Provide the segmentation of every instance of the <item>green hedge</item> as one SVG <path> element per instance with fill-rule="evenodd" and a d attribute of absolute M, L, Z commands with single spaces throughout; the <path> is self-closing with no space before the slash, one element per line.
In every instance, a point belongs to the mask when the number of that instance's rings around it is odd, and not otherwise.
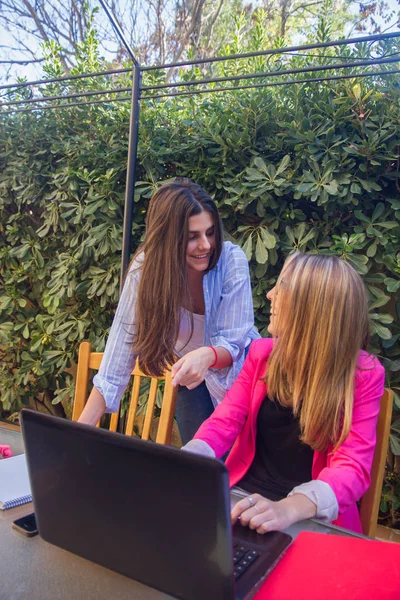
<path fill-rule="evenodd" d="M 286 254 L 294 248 L 309 252 L 334 253 L 346 259 L 364 276 L 371 300 L 372 347 L 387 369 L 387 383 L 395 392 L 396 409 L 391 439 L 392 452 L 400 455 L 400 425 L 397 416 L 400 406 L 400 325 L 400 223 L 399 164 L 400 94 L 398 78 L 385 76 L 256 89 L 169 99 L 142 100 L 133 239 L 135 248 L 142 237 L 148 199 L 161 181 L 177 175 L 187 175 L 215 196 L 228 235 L 242 245 L 250 261 L 257 325 L 264 336 L 268 319 L 267 290 L 273 285 Z M 74 386 L 72 371 L 80 341 L 88 338 L 97 350 L 103 349 L 117 301 L 129 124 L 129 102 L 0 116 L 0 414 L 7 417 L 24 406 L 41 402 L 59 414 L 68 409 Z M 213 75 L 225 75 L 266 68 L 254 58 L 245 65 L 215 65 Z M 101 87 L 97 80 L 47 86 L 46 95 Z M 400 505 L 399 475 L 387 490 L 387 499 Z M 291 67 L 316 64 L 322 59 L 292 57 Z M 350 57 L 363 58 L 367 50 L 361 43 L 353 51 L 342 49 Z M 182 74 L 189 79 L 201 75 L 196 68 Z M 148 76 L 145 83 L 162 80 L 160 73 Z M 382 44 L 381 51 L 399 51 L 397 46 L 389 49 Z"/>

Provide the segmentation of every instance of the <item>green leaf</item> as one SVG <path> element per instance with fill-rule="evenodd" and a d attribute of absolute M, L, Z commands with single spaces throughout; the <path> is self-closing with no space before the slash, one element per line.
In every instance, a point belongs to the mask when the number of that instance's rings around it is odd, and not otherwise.
<path fill-rule="evenodd" d="M 250 234 L 247 239 L 245 243 L 242 247 L 243 251 L 244 251 L 248 261 L 250 261 L 252 257 L 252 235 Z"/>
<path fill-rule="evenodd" d="M 389 370 L 393 372 L 397 372 L 400 371 L 400 359 L 392 361 L 388 359 L 387 358 L 387 362 L 384 363 L 389 365 L 388 366 Z"/>
<path fill-rule="evenodd" d="M 293 231 L 288 225 L 285 229 L 286 234 L 291 244 L 295 246 L 296 242 Z"/>
<path fill-rule="evenodd" d="M 265 175 L 259 171 L 253 168 L 248 167 L 246 171 L 246 178 L 250 181 L 265 181 Z"/>
<path fill-rule="evenodd" d="M 37 314 L 35 318 L 36 322 L 41 329 L 44 329 L 44 325 L 43 316 L 41 314 Z"/>
<path fill-rule="evenodd" d="M 366 256 L 353 254 L 348 254 L 347 257 L 348 262 L 350 262 L 361 275 L 365 275 L 368 271 L 368 269 L 367 265 L 368 259 Z"/>
<path fill-rule="evenodd" d="M 377 226 L 382 227 L 386 229 L 393 229 L 399 227 L 399 222 L 391 221 L 386 221 L 382 222 L 376 223 Z"/>
<path fill-rule="evenodd" d="M 267 172 L 267 167 L 263 159 L 259 156 L 258 156 L 254 159 L 254 163 L 257 168 L 261 171 L 266 174 Z"/>
<path fill-rule="evenodd" d="M 267 227 L 260 227 L 261 236 L 265 246 L 267 249 L 271 249 L 275 248 L 276 244 L 276 240 L 275 236 L 271 233 Z"/>
<path fill-rule="evenodd" d="M 309 241 L 315 237 L 315 231 L 314 229 L 310 229 L 306 235 L 301 237 L 301 241 L 299 238 L 299 243 L 302 249 L 303 248 L 304 249 Z"/>
<path fill-rule="evenodd" d="M 400 279 L 398 280 L 388 277 L 389 278 L 385 278 L 384 282 L 387 287 L 387 291 L 391 293 L 396 293 L 400 288 Z"/>
<path fill-rule="evenodd" d="M 350 191 L 354 194 L 361 194 L 362 192 L 361 187 L 357 184 L 353 182 L 350 187 Z"/>
<path fill-rule="evenodd" d="M 364 215 L 361 211 L 357 210 L 355 210 L 354 213 L 357 219 L 367 223 L 370 223 L 370 219 Z"/>
<path fill-rule="evenodd" d="M 373 319 L 377 320 L 381 323 L 385 324 L 389 324 L 393 323 L 394 319 L 394 317 L 388 313 L 371 313 L 370 316 Z"/>
<path fill-rule="evenodd" d="M 256 268 L 255 269 L 255 275 L 257 279 L 263 278 L 265 275 L 267 271 L 268 265 L 266 264 L 257 264 Z"/>
<path fill-rule="evenodd" d="M 371 258 L 375 256 L 377 250 L 378 244 L 378 240 L 374 240 L 373 242 L 368 248 L 366 253 L 369 258 Z"/>
<path fill-rule="evenodd" d="M 359 101 L 361 97 L 361 87 L 359 83 L 357 83 L 352 86 L 352 92 L 356 100 Z"/>
<path fill-rule="evenodd" d="M 42 341 L 41 338 L 38 338 L 30 347 L 30 351 L 32 352 L 36 352 L 40 347 L 42 345 Z"/>
<path fill-rule="evenodd" d="M 259 264 L 264 264 L 267 262 L 268 258 L 268 251 L 265 247 L 261 237 L 258 233 L 257 235 L 256 250 L 256 259 Z"/>
<path fill-rule="evenodd" d="M 380 508 L 379 506 L 381 512 L 384 513 L 388 512 L 388 504 L 386 500 L 381 500 L 380 504 Z"/>
<path fill-rule="evenodd" d="M 381 202 L 379 202 L 376 206 L 372 215 L 371 220 L 373 222 L 374 222 L 383 214 L 385 207 L 383 203 Z"/>
<path fill-rule="evenodd" d="M 338 188 L 337 184 L 335 180 L 332 180 L 332 182 L 328 184 L 324 185 L 324 189 L 331 195 L 336 195 L 338 192 Z"/>
<path fill-rule="evenodd" d="M 312 182 L 305 182 L 296 186 L 296 191 L 304 193 L 310 191 L 316 185 Z"/>
<path fill-rule="evenodd" d="M 381 307 L 387 304 L 390 299 L 391 298 L 380 289 L 380 288 L 369 286 L 369 289 L 371 293 L 375 298 L 376 299 L 371 302 L 369 309 L 370 307 L 370 310 Z"/>
<path fill-rule="evenodd" d="M 399 437 L 390 434 L 389 438 L 390 444 L 390 448 L 392 452 L 395 456 L 399 456 L 400 454 L 400 441 Z"/>
<path fill-rule="evenodd" d="M 284 171 L 285 171 L 290 162 L 290 155 L 286 154 L 278 166 L 276 171 L 276 175 L 280 174 Z"/>
<path fill-rule="evenodd" d="M 376 334 L 381 338 L 385 340 L 391 339 L 392 335 L 389 329 L 386 327 L 375 321 L 371 322 L 371 327 L 372 333 Z"/>
<path fill-rule="evenodd" d="M 371 192 L 372 191 L 372 187 L 370 182 L 364 179 L 359 179 L 359 181 L 361 185 L 367 192 Z"/>

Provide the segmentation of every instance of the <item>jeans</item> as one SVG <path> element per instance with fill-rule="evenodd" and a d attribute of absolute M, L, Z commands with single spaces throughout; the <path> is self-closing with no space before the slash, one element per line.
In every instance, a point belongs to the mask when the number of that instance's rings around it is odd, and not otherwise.
<path fill-rule="evenodd" d="M 175 415 L 183 445 L 190 441 L 202 423 L 212 414 L 214 407 L 210 395 L 204 381 L 192 391 L 183 386 L 179 386 L 177 402 Z"/>

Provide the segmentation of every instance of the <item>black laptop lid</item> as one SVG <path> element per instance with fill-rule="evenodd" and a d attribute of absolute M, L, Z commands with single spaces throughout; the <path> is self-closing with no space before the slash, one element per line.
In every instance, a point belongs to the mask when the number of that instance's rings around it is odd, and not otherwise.
<path fill-rule="evenodd" d="M 187 453 L 182 451 L 23 409 L 21 419 L 34 504 L 40 535 L 49 542 L 180 598 L 198 600 L 211 599 L 230 600 L 234 597 L 232 573 L 230 510 L 228 475 L 226 468 L 221 462 Z"/>

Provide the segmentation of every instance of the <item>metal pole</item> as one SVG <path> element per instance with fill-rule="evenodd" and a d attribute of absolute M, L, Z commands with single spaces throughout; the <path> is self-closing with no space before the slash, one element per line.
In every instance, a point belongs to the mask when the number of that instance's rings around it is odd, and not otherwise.
<path fill-rule="evenodd" d="M 132 91 L 130 121 L 129 134 L 128 157 L 126 180 L 125 203 L 123 229 L 122 252 L 122 260 L 120 276 L 120 292 L 122 291 L 123 283 L 130 257 L 132 232 L 133 210 L 136 166 L 139 126 L 139 110 L 141 75 L 140 65 L 134 65 L 133 72 Z"/>
<path fill-rule="evenodd" d="M 129 134 L 128 157 L 126 180 L 125 200 L 123 230 L 122 249 L 122 258 L 120 276 L 120 292 L 121 294 L 125 275 L 129 262 L 131 246 L 133 211 L 136 166 L 139 124 L 139 108 L 141 77 L 141 72 L 139 63 L 135 57 L 133 52 L 120 27 L 104 0 L 99 0 L 110 21 L 117 35 L 122 42 L 129 54 L 134 64 L 132 76 L 132 92 Z"/>
<path fill-rule="evenodd" d="M 379 59 L 373 59 L 344 63 L 333 63 L 315 66 L 292 69 L 258 72 L 247 74 L 234 75 L 227 77 L 221 77 L 197 80 L 191 80 L 179 82 L 172 82 L 165 84 L 159 84 L 151 86 L 143 86 L 142 91 L 148 91 L 171 88 L 184 87 L 196 85 L 202 85 L 212 83 L 221 83 L 231 81 L 238 81 L 259 78 L 263 78 L 287 75 L 292 75 L 300 73 L 311 73 L 319 71 L 325 71 L 337 69 L 343 69 L 384 64 L 388 64 L 400 62 L 400 55 L 398 56 Z M 25 101 L 18 101 L 19 104 Z M 120 91 L 125 91 L 122 87 Z M 13 103 L 4 103 L 4 105 Z"/>
<path fill-rule="evenodd" d="M 114 16 L 108 7 L 104 0 L 99 0 L 111 23 L 117 35 L 120 39 L 128 52 L 135 66 L 139 64 L 135 57 L 131 48 Z"/>
<path fill-rule="evenodd" d="M 325 48 L 336 46 L 344 46 L 357 43 L 378 41 L 400 37 L 400 32 L 391 32 L 393 33 L 379 34 L 359 37 L 326 42 L 287 47 L 278 48 L 262 51 L 258 51 L 240 54 L 233 54 L 181 62 L 175 63 L 170 63 L 143 67 L 142 71 L 158 70 L 168 68 L 172 68 L 184 66 L 190 66 L 215 62 L 241 59 L 262 56 L 281 54 L 306 50 Z"/>
<path fill-rule="evenodd" d="M 128 68 L 122 69 L 114 69 L 103 71 L 89 73 L 85 73 L 77 75 L 70 75 L 56 78 L 48 79 L 44 79 L 19 83 L 20 82 L 16 82 L 12 84 L 2 85 L 0 86 L 0 90 L 7 89 L 18 89 L 32 86 L 44 85 L 65 81 L 71 81 L 76 80 L 96 77 L 130 72 L 132 71 L 132 67 Z"/>

